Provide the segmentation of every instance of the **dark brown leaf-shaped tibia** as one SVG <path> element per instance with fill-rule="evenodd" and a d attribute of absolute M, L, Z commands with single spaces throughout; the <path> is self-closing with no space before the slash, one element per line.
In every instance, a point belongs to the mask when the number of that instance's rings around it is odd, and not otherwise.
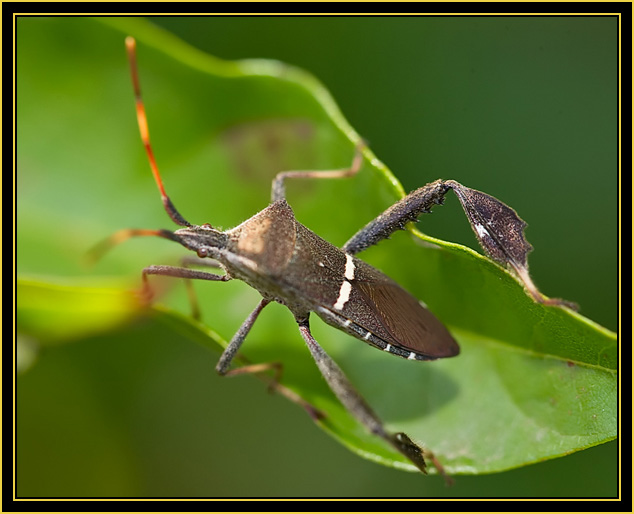
<path fill-rule="evenodd" d="M 528 271 L 527 255 L 533 249 L 524 236 L 524 230 L 526 224 L 513 209 L 492 196 L 464 186 L 450 179 L 444 183 L 454 190 L 461 203 L 473 230 L 480 244 L 490 258 L 515 272 L 533 298 L 538 302 L 550 305 L 566 306 L 577 311 L 576 304 L 564 300 L 546 297 L 540 293 L 530 278 Z"/>
<path fill-rule="evenodd" d="M 464 186 L 454 181 L 445 182 L 454 190 L 462 205 L 477 238 L 487 255 L 497 262 L 505 266 L 510 266 L 514 269 L 527 268 L 527 255 L 533 249 L 524 236 L 524 229 L 527 225 L 517 214 L 514 210 L 490 195 L 481 192 Z"/>
<path fill-rule="evenodd" d="M 388 434 L 387 439 L 394 447 L 416 465 L 421 472 L 427 474 L 426 463 L 423 454 L 423 450 L 417 445 L 404 433 L 400 432 L 401 433 Z"/>

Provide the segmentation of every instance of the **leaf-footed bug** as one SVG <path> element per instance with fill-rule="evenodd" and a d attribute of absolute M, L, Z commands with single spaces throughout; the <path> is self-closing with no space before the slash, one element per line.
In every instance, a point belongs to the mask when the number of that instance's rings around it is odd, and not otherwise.
<path fill-rule="evenodd" d="M 311 334 L 308 315 L 313 311 L 327 323 L 385 352 L 410 360 L 431 360 L 459 355 L 459 346 L 445 326 L 413 296 L 381 272 L 357 258 L 356 254 L 388 237 L 443 201 L 445 194 L 451 189 L 456 192 L 479 242 L 489 257 L 513 270 L 536 301 L 556 305 L 571 305 L 562 300 L 545 298 L 528 278 L 526 258 L 531 248 L 523 234 L 525 224 L 512 209 L 489 195 L 467 188 L 452 180 L 437 180 L 410 193 L 360 230 L 341 248 L 335 247 L 298 222 L 285 198 L 285 180 L 292 178 L 341 178 L 356 175 L 362 167 L 362 152 L 358 146 L 350 168 L 327 171 L 289 171 L 279 173 L 273 181 L 270 205 L 232 230 L 220 231 L 208 224 L 196 225 L 189 223 L 177 210 L 167 195 L 153 154 L 137 71 L 135 39 L 128 37 L 126 43 L 136 101 L 137 121 L 153 175 L 168 215 L 181 228 L 177 230 L 128 229 L 116 233 L 96 249 L 96 254 L 133 236 L 156 236 L 172 240 L 195 252 L 201 262 L 224 270 L 222 275 L 181 267 L 159 265 L 146 267 L 142 272 L 144 291 L 149 292 L 148 275 L 155 275 L 214 281 L 242 280 L 258 291 L 262 299 L 237 332 L 221 356 L 215 370 L 222 375 L 244 372 L 259 372 L 272 366 L 265 363 L 229 370 L 231 363 L 263 308 L 273 301 L 286 306 L 294 316 L 300 331 L 319 369 L 333 392 L 350 413 L 372 433 L 384 439 L 422 471 L 426 472 L 425 456 L 431 457 L 439 472 L 443 473 L 442 467 L 432 453 L 422 449 L 405 434 L 389 432 L 377 416 Z M 322 415 L 296 395 L 282 387 L 275 388 L 304 407 L 315 419 Z"/>

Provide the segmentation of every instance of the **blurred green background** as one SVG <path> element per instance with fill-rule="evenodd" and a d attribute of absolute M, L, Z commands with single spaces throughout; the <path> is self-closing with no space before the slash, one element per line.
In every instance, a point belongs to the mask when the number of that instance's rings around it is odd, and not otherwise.
<path fill-rule="evenodd" d="M 363 18 L 155 18 L 151 19 L 198 48 L 225 59 L 260 57 L 280 60 L 308 70 L 327 86 L 350 124 L 367 140 L 374 153 L 392 170 L 408 191 L 437 178 L 449 178 L 494 195 L 515 208 L 528 223 L 527 237 L 536 249 L 529 259 L 533 278 L 545 294 L 573 300 L 581 305 L 581 313 L 610 329 L 617 330 L 617 27 L 615 18 Z M 317 429 L 303 412 L 279 397 L 267 395 L 259 382 L 249 378 L 222 380 L 212 372 L 217 356 L 149 320 L 140 319 L 123 329 L 41 349 L 33 365 L 18 380 L 18 495 L 128 496 L 614 496 L 617 482 L 616 441 L 563 458 L 491 476 L 458 476 L 455 487 L 447 489 L 441 479 L 388 469 L 359 458 Z M 50 20 L 18 19 L 18 101 L 42 110 L 30 132 L 50 142 L 51 159 L 68 160 L 68 174 L 57 178 L 72 187 L 74 173 L 105 175 L 110 168 L 138 170 L 138 191 L 109 190 L 114 226 L 156 226 L 145 209 L 159 203 L 146 171 L 132 119 L 129 84 L 119 79 L 126 71 L 122 48 L 115 49 L 120 61 L 88 63 L 85 86 L 69 91 L 54 77 L 65 72 L 66 61 L 28 63 L 38 72 L 21 77 L 20 48 L 30 48 L 23 39 L 47 28 Z M 57 126 L 72 122 L 85 124 L 87 139 L 125 130 L 137 162 L 131 163 L 106 146 L 99 155 L 85 152 L 81 141 L 56 140 Z M 445 207 L 419 225 L 429 235 L 477 247 L 457 201 L 449 197 Z M 178 105 L 170 104 L 170 93 L 145 72 L 143 90 L 160 97 L 174 118 L 174 139 L 187 139 L 188 126 L 178 121 Z M 31 274 L 74 275 L 76 270 L 47 266 L 47 255 L 18 254 L 18 269 Z M 18 147 L 18 200 L 37 189 L 25 173 L 38 160 L 28 146 Z M 41 224 L 43 240 L 55 239 L 54 227 L 64 216 L 36 211 L 20 214 L 18 232 L 24 221 Z M 77 231 L 93 226 L 85 220 L 95 216 L 92 196 L 87 194 L 63 206 L 84 213 L 76 219 Z M 96 51 L 70 30 L 65 51 L 89 55 Z M 111 116 L 91 118 L 91 104 L 97 101 L 113 106 Z M 96 22 L 78 19 L 57 20 L 55 29 L 80 22 L 89 33 Z M 170 261 L 161 258 L 164 245 L 158 241 L 152 261 L 139 260 L 139 266 Z M 72 254 L 86 250 L 79 243 L 69 239 L 58 252 Z M 112 81 L 91 81 L 92 72 L 112 69 Z M 52 105 L 36 105 L 42 89 L 57 99 Z M 211 217 L 205 221 L 218 222 L 217 207 L 197 205 Z M 130 204 L 143 189 L 137 213 L 116 207 Z M 37 60 L 36 44 L 21 58 Z M 214 101 L 203 96 L 189 101 L 202 104 Z M 34 347 L 25 337 L 24 348 Z"/>

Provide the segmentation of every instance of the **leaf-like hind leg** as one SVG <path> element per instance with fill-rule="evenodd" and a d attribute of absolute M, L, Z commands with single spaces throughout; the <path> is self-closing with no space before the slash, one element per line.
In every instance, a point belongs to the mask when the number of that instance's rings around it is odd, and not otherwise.
<path fill-rule="evenodd" d="M 488 257 L 512 271 L 536 302 L 578 310 L 578 306 L 572 302 L 556 298 L 547 298 L 536 288 L 529 275 L 527 257 L 532 248 L 524 236 L 525 223 L 512 208 L 492 196 L 464 186 L 453 180 L 437 180 L 414 191 L 390 207 L 355 234 L 342 248 L 347 254 L 354 255 L 387 238 L 397 230 L 404 229 L 407 223 L 416 221 L 421 214 L 430 212 L 434 205 L 443 203 L 445 194 L 451 189 L 455 192 L 480 245 Z"/>
<path fill-rule="evenodd" d="M 404 433 L 391 433 L 384 428 L 383 423 L 352 385 L 339 367 L 328 355 L 311 334 L 309 326 L 308 319 L 298 320 L 300 332 L 306 343 L 318 367 L 331 389 L 347 410 L 372 433 L 384 439 L 413 463 L 424 473 L 426 473 L 426 466 L 423 454 L 424 450 L 416 444 Z"/>
<path fill-rule="evenodd" d="M 404 229 L 407 223 L 416 221 L 421 214 L 431 212 L 432 206 L 443 203 L 445 195 L 450 188 L 443 180 L 437 180 L 414 191 L 390 207 L 360 230 L 342 247 L 343 251 L 349 254 L 354 255 L 387 238 L 396 231 Z"/>
<path fill-rule="evenodd" d="M 528 270 L 528 255 L 532 247 L 525 238 L 524 231 L 526 224 L 519 216 L 516 211 L 491 195 L 466 187 L 455 181 L 449 180 L 444 183 L 454 191 L 461 204 L 479 243 L 489 257 L 514 273 L 535 301 L 543 304 L 569 308 L 576 311 L 579 307 L 573 302 L 557 298 L 548 298 L 539 291 L 530 277 Z"/>
<path fill-rule="evenodd" d="M 358 145 L 353 160 L 349 168 L 333 170 L 309 171 L 286 171 L 278 173 L 275 178 L 272 185 L 271 198 L 272 202 L 285 199 L 285 180 L 289 178 L 314 179 L 344 178 L 353 176 L 358 173 L 362 165 L 362 156 L 361 149 L 362 145 Z"/>

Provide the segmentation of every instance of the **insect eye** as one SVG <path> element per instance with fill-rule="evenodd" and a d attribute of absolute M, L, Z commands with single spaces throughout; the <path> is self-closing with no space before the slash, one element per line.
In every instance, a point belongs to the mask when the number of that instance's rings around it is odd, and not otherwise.
<path fill-rule="evenodd" d="M 199 258 L 204 258 L 208 256 L 209 255 L 209 251 L 208 247 L 202 247 L 197 249 L 197 254 Z"/>

